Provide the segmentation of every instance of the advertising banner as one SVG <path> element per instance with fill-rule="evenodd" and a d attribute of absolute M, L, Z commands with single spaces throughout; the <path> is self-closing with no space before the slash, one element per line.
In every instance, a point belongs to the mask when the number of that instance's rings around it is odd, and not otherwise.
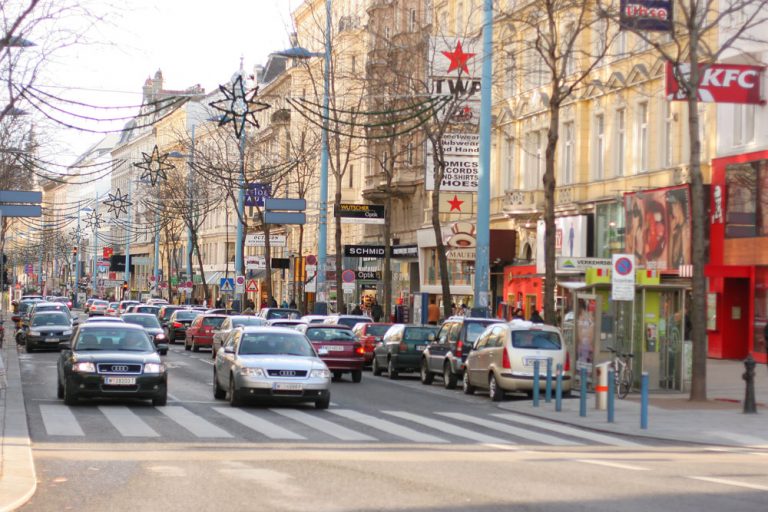
<path fill-rule="evenodd" d="M 261 183 L 249 183 L 245 191 L 244 204 L 246 206 L 254 207 L 252 206 L 264 207 L 265 203 L 264 202 L 265 199 L 271 197 L 271 184 Z"/>
<path fill-rule="evenodd" d="M 263 233 L 258 233 L 254 234 L 248 234 L 245 238 L 245 247 L 264 247 L 266 238 Z M 270 234 L 270 247 L 286 247 L 286 236 L 284 235 Z"/>
<path fill-rule="evenodd" d="M 555 220 L 555 257 L 582 258 L 587 256 L 588 222 L 587 216 L 583 215 L 573 216 L 557 217 Z M 545 243 L 545 224 L 543 220 L 539 220 L 537 224 L 537 233 L 536 242 L 537 246 L 536 257 L 537 273 L 545 273 L 545 259 L 544 255 Z"/>
<path fill-rule="evenodd" d="M 698 98 L 700 102 L 719 103 L 758 104 L 762 103 L 761 94 L 761 76 L 764 70 L 763 66 L 738 65 L 734 64 L 713 64 L 703 70 L 704 65 L 700 64 L 699 69 L 704 71 L 700 73 L 698 92 Z M 675 77 L 672 63 L 667 62 L 665 73 L 665 93 L 668 100 L 673 101 L 684 101 L 686 97 L 686 92 L 680 85 Z M 690 64 L 680 64 L 678 68 L 680 75 L 687 78 L 690 74 Z"/>
<path fill-rule="evenodd" d="M 385 224 L 385 207 L 381 205 L 347 204 L 341 203 L 339 209 L 335 212 L 337 216 L 341 218 L 341 223 L 368 224 Z"/>
<path fill-rule="evenodd" d="M 470 133 L 448 133 L 443 136 L 442 141 L 443 152 L 446 168 L 439 188 L 444 191 L 471 192 L 476 192 L 478 188 L 479 168 L 479 135 Z M 427 155 L 425 184 L 426 190 L 434 191 L 434 177 L 436 172 L 432 144 L 427 142 Z"/>
<path fill-rule="evenodd" d="M 620 27 L 624 29 L 631 29 L 643 31 L 671 31 L 673 27 L 673 4 L 671 0 L 620 0 Z"/>
<path fill-rule="evenodd" d="M 593 366 L 596 344 L 599 337 L 599 315 L 598 300 L 596 296 L 592 295 L 584 295 L 578 294 L 576 302 L 575 333 L 576 357 L 576 369 L 586 368 L 591 373 Z"/>
<path fill-rule="evenodd" d="M 481 80 L 482 72 L 482 44 L 479 38 L 469 38 L 461 39 L 450 37 L 433 37 L 431 41 L 430 57 L 431 61 L 430 76 L 432 81 L 431 86 L 433 96 L 452 96 L 458 98 L 460 102 L 451 102 L 437 113 L 441 123 L 450 113 L 452 124 L 466 124 L 477 125 L 479 121 Z"/>

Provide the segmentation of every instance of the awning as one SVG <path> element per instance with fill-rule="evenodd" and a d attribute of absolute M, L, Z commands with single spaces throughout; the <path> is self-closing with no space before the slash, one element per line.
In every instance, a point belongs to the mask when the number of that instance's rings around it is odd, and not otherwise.
<path fill-rule="evenodd" d="M 583 288 L 587 286 L 586 282 L 574 281 L 559 281 L 558 280 L 557 285 L 570 290 Z"/>

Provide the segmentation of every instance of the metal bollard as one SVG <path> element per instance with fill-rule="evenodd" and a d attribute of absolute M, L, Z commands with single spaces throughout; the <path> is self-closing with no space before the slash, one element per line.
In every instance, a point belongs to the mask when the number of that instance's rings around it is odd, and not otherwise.
<path fill-rule="evenodd" d="M 607 419 L 608 423 L 614 423 L 614 406 L 615 384 L 615 372 L 612 368 L 608 372 L 608 386 L 607 409 Z"/>
<path fill-rule="evenodd" d="M 648 398 L 649 376 L 648 372 L 643 372 L 641 376 L 641 419 L 640 423 L 641 429 L 648 429 Z"/>
<path fill-rule="evenodd" d="M 533 389 L 532 388 L 533 404 L 534 407 L 539 407 L 539 401 L 540 389 L 539 391 L 540 383 L 540 373 L 539 371 L 540 361 L 535 359 L 534 364 Z"/>
<path fill-rule="evenodd" d="M 584 418 L 587 414 L 586 400 L 587 398 L 587 372 L 586 368 L 581 368 L 580 373 L 580 404 L 579 415 Z"/>
<path fill-rule="evenodd" d="M 562 364 L 558 364 L 556 368 L 557 368 L 556 373 L 556 403 L 555 410 L 558 412 L 562 411 Z"/>
<path fill-rule="evenodd" d="M 552 365 L 553 361 L 552 358 L 547 358 L 546 369 L 546 376 L 545 402 L 550 404 L 552 395 Z"/>
<path fill-rule="evenodd" d="M 745 369 L 746 370 L 742 377 L 746 384 L 744 405 L 743 406 L 743 413 L 748 414 L 752 414 L 757 413 L 755 391 L 754 384 L 756 362 L 750 353 L 744 361 Z"/>

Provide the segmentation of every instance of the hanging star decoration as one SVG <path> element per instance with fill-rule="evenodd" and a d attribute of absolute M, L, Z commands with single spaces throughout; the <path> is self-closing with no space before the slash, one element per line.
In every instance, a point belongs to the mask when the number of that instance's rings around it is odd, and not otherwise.
<path fill-rule="evenodd" d="M 475 56 L 475 53 L 464 53 L 461 43 L 461 41 L 457 41 L 456 49 L 452 52 L 444 51 L 441 53 L 450 60 L 450 64 L 448 70 L 449 73 L 455 69 L 458 69 L 468 74 L 469 70 L 467 64 L 468 60 Z"/>
<path fill-rule="evenodd" d="M 85 221 L 89 228 L 95 231 L 99 229 L 102 223 L 102 214 L 98 213 L 94 210 L 93 210 L 86 215 Z"/>
<path fill-rule="evenodd" d="M 260 126 L 255 114 L 271 107 L 271 105 L 257 101 L 256 98 L 258 91 L 258 86 L 246 93 L 242 72 L 237 76 L 229 86 L 222 85 L 218 86 L 224 98 L 208 104 L 223 114 L 218 122 L 220 127 L 232 121 L 234 128 L 235 134 L 238 140 L 242 137 L 246 123 L 248 123 L 259 129 Z"/>
<path fill-rule="evenodd" d="M 114 212 L 114 217 L 118 218 L 120 213 L 127 213 L 127 210 L 133 203 L 127 199 L 129 194 L 121 194 L 119 187 L 114 195 L 109 193 L 109 198 L 103 202 L 108 208 L 108 212 Z"/>
<path fill-rule="evenodd" d="M 169 157 L 168 153 L 160 155 L 159 150 L 156 144 L 150 154 L 142 152 L 142 162 L 135 163 L 134 166 L 143 170 L 139 180 L 148 180 L 153 187 L 161 180 L 167 181 L 168 177 L 166 172 L 174 168 L 173 164 L 166 161 Z"/>

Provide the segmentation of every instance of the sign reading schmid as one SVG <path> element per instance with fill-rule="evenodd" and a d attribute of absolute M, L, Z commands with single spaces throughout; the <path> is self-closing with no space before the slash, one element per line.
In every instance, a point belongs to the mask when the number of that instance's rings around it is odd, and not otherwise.
<path fill-rule="evenodd" d="M 385 224 L 385 210 L 383 205 L 374 205 L 348 204 L 342 203 L 336 212 L 336 215 L 341 218 L 341 223 Z"/>
<path fill-rule="evenodd" d="M 385 257 L 385 246 L 359 245 L 344 245 L 344 256 L 349 257 L 383 258 Z"/>
<path fill-rule="evenodd" d="M 761 104 L 761 77 L 764 67 L 758 66 L 727 64 L 712 64 L 704 70 L 704 64 L 699 64 L 700 73 L 698 90 L 698 98 L 700 102 L 720 103 Z M 672 64 L 668 62 L 666 66 L 665 89 L 667 99 L 673 101 L 682 101 L 686 99 L 686 92 L 680 85 L 676 79 Z M 684 79 L 688 80 L 690 75 L 690 64 L 680 64 L 677 71 Z"/>

